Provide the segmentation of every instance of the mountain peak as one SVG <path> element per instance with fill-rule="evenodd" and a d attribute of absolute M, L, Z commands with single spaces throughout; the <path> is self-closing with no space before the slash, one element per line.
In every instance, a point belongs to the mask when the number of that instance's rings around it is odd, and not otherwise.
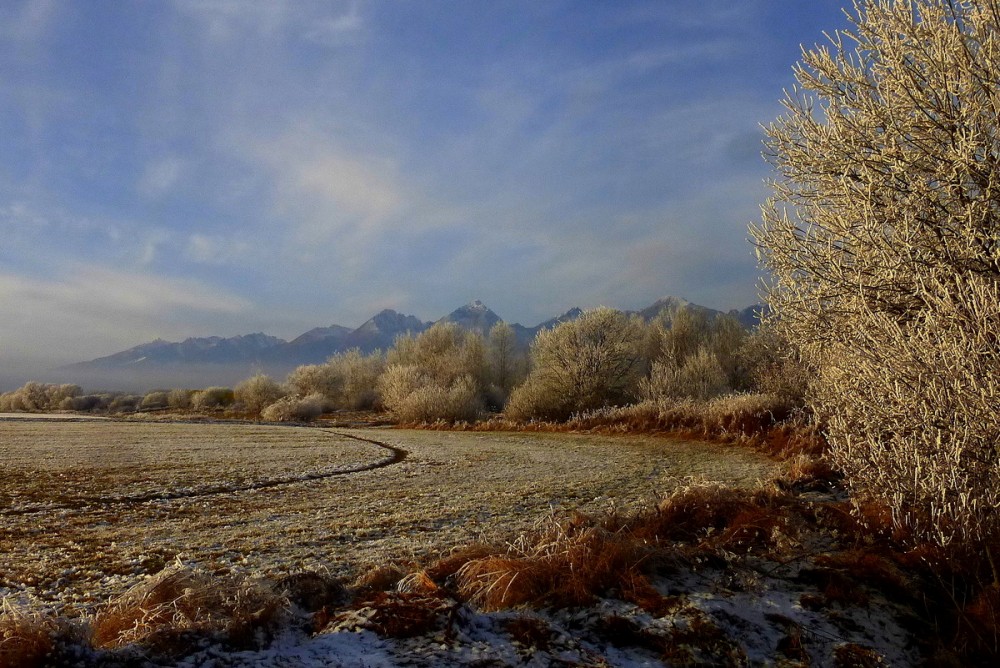
<path fill-rule="evenodd" d="M 464 306 L 459 308 L 442 318 L 437 322 L 454 323 L 465 329 L 485 334 L 489 332 L 492 327 L 501 321 L 500 317 L 479 300 L 477 299 Z"/>

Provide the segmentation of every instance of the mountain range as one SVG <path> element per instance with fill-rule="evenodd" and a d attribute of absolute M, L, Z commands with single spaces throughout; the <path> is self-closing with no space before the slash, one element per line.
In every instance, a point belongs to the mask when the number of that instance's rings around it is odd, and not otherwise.
<path fill-rule="evenodd" d="M 62 382 L 73 382 L 89 387 L 103 387 L 136 391 L 157 387 L 198 387 L 212 384 L 231 385 L 259 370 L 280 378 L 299 365 L 321 363 L 334 354 L 356 348 L 366 353 L 391 347 L 397 336 L 418 334 L 436 324 L 386 308 L 355 329 L 335 324 L 312 329 L 289 341 L 261 333 L 257 333 L 225 338 L 216 336 L 192 338 L 179 342 L 170 342 L 159 339 L 107 356 L 58 368 L 51 372 Z M 485 334 L 502 319 L 477 299 L 453 311 L 437 321 L 454 323 L 465 329 Z M 675 297 L 667 297 L 636 313 L 647 321 L 657 317 L 671 318 L 681 307 L 704 313 L 709 318 L 716 318 L 724 313 Z M 575 308 L 532 327 L 512 324 L 518 342 L 526 348 L 539 332 L 577 318 L 582 314 L 582 309 Z M 728 312 L 749 327 L 757 325 L 760 306 L 756 305 L 739 311 Z"/>

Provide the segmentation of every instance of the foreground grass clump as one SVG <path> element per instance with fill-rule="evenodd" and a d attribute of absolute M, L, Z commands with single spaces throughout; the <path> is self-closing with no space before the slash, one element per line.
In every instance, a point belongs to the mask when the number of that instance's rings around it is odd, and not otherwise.
<path fill-rule="evenodd" d="M 501 549 L 480 545 L 456 552 L 402 582 L 433 582 L 436 586 L 452 587 L 456 596 L 486 610 L 498 610 L 525 605 L 567 607 L 588 605 L 597 597 L 615 592 L 628 598 L 649 590 L 646 574 L 668 548 L 680 543 L 693 543 L 699 550 L 741 552 L 774 546 L 774 529 L 789 520 L 781 515 L 791 505 L 787 494 L 771 487 L 749 492 L 715 485 L 698 485 L 682 489 L 663 500 L 653 512 L 625 518 L 612 515 L 600 518 L 578 515 L 569 520 L 545 519 L 533 532 L 523 535 Z"/>
<path fill-rule="evenodd" d="M 189 648 L 197 637 L 213 637 L 238 646 L 252 644 L 279 624 L 287 610 L 287 602 L 264 583 L 216 576 L 179 566 L 167 569 L 139 584 L 100 610 L 93 619 L 91 641 L 95 648 L 112 649 L 132 644 L 140 644 L 161 654 L 177 653 Z"/>
<path fill-rule="evenodd" d="M 75 654 L 81 653 L 87 642 L 89 630 L 85 624 L 47 615 L 3 599 L 0 609 L 0 666 L 30 668 L 34 666 L 57 665 L 64 660 L 68 664 Z"/>

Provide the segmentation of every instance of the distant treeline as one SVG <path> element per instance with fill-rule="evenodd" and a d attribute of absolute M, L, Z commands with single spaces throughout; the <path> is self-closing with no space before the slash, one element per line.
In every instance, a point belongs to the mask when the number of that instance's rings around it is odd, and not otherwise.
<path fill-rule="evenodd" d="M 688 399 L 703 400 L 734 393 L 766 393 L 787 404 L 801 401 L 806 378 L 781 340 L 767 328 L 748 330 L 732 315 L 713 317 L 686 307 L 648 322 L 609 308 L 597 308 L 539 334 L 528 349 L 518 345 L 513 328 L 501 321 L 485 335 L 443 322 L 418 335 L 398 337 L 391 349 L 367 354 L 352 350 L 334 355 L 325 363 L 299 366 L 281 382 L 259 373 L 231 388 L 153 390 L 143 396 L 123 393 L 84 394 L 79 386 L 29 383 L 0 397 L 0 411 L 46 411 L 129 412 L 147 410 L 214 410 L 272 421 L 306 421 L 335 410 L 384 410 L 402 423 L 471 422 L 497 412 L 514 421 L 561 421 L 596 410 L 645 402 Z"/>

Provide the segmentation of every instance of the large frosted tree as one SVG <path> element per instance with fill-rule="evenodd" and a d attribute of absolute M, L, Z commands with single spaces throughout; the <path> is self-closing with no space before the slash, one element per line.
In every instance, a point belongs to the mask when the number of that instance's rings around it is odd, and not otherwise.
<path fill-rule="evenodd" d="M 750 228 L 772 279 L 766 294 L 778 326 L 817 373 L 810 400 L 827 429 L 835 461 L 844 469 L 858 499 L 872 498 L 889 504 L 897 527 L 917 538 L 946 544 L 971 542 L 1000 533 L 1000 299 L 1000 1 L 901 0 L 894 2 L 857 2 L 850 13 L 852 28 L 831 37 L 829 44 L 806 51 L 795 70 L 798 86 L 785 96 L 786 113 L 768 128 L 768 156 L 778 173 L 761 223 Z"/>

